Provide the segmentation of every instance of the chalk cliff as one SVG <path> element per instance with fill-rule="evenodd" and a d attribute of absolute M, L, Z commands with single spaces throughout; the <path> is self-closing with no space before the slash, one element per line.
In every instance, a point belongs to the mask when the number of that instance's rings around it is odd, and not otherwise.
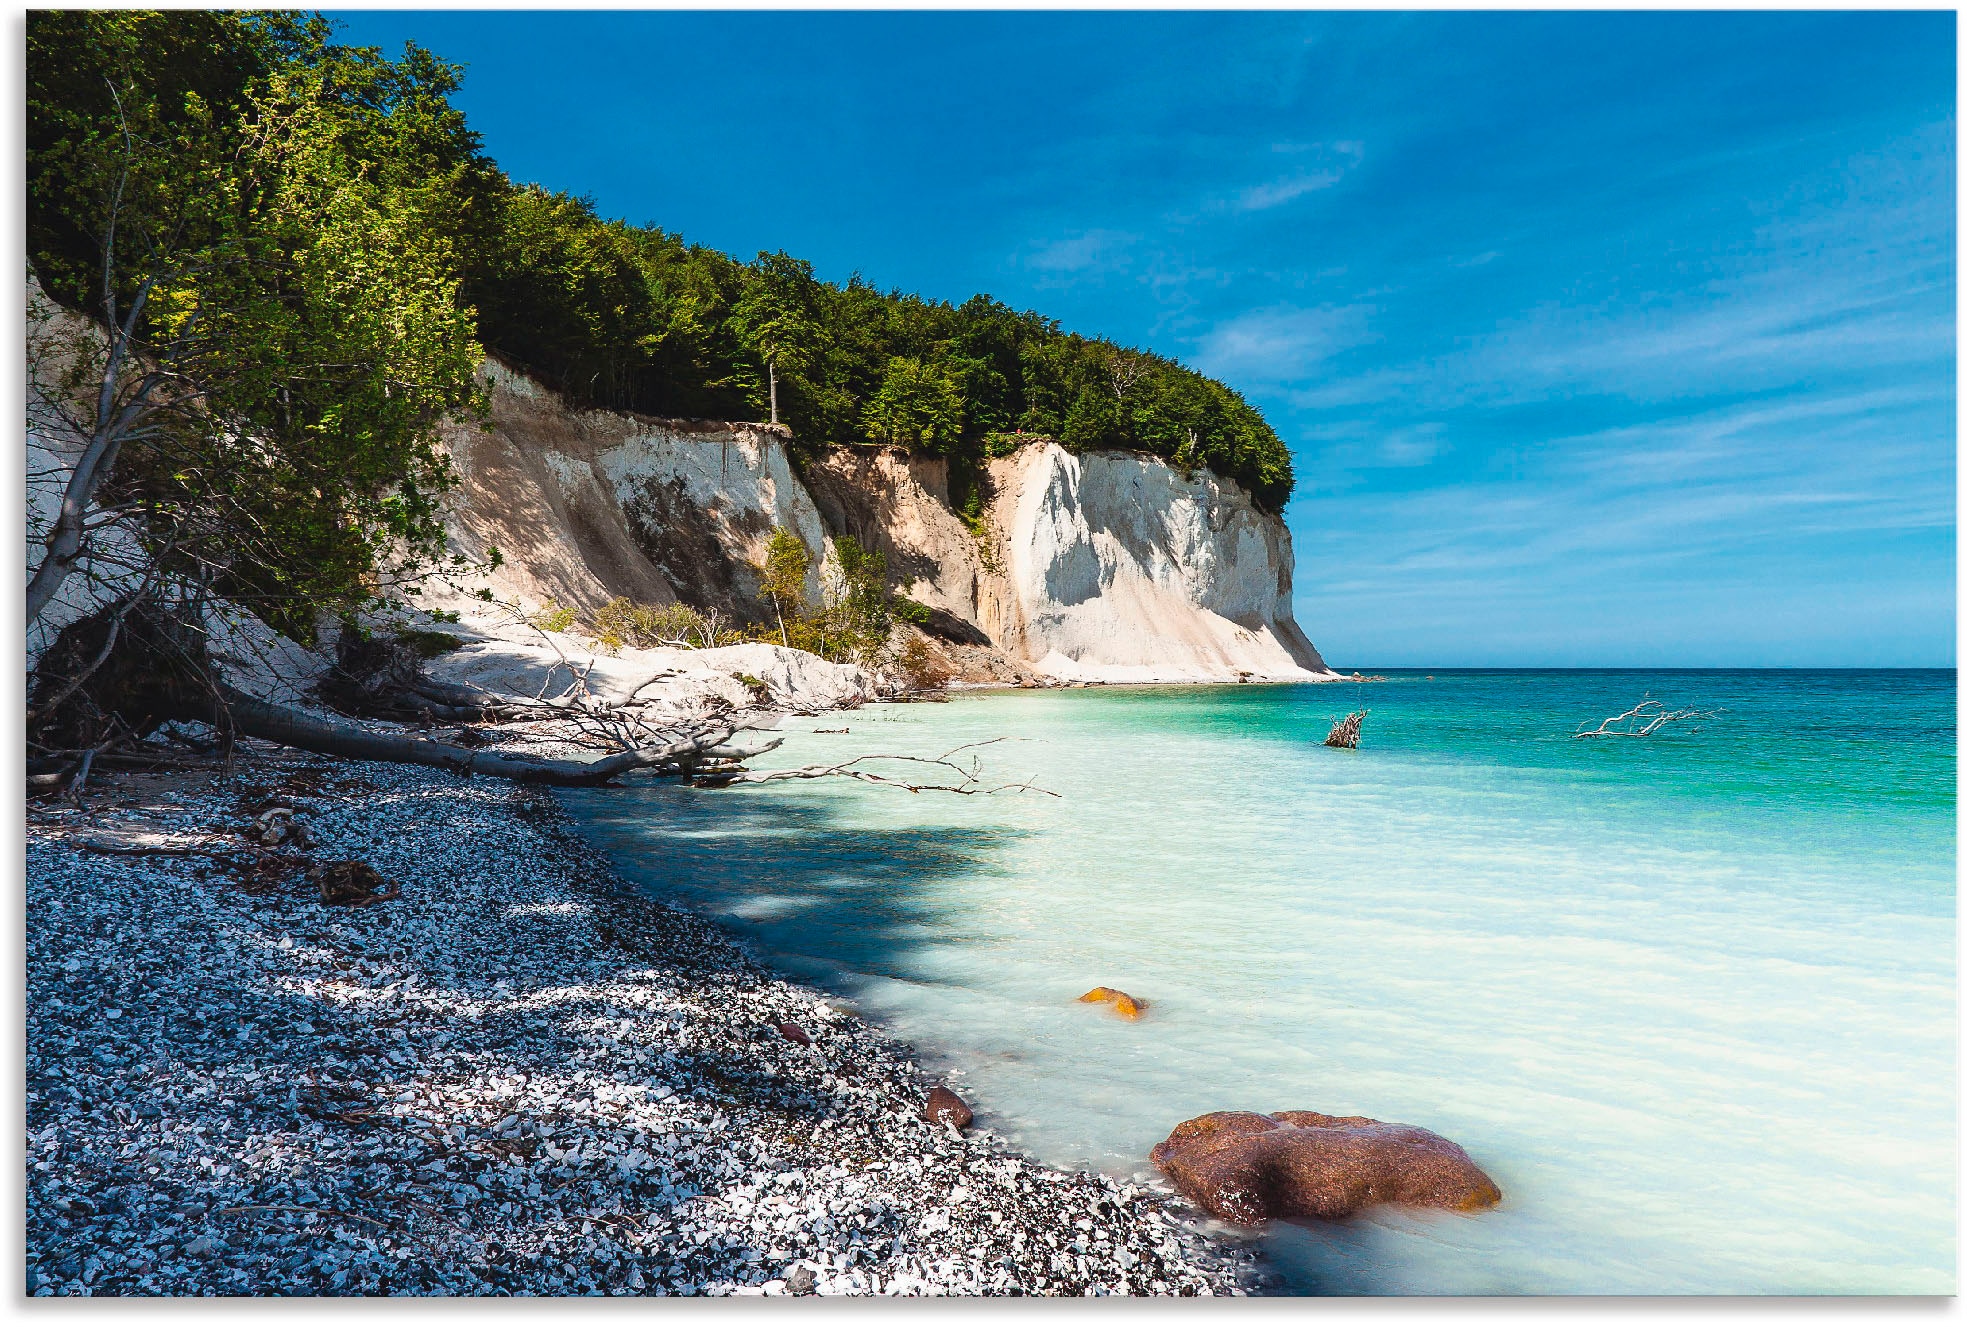
<path fill-rule="evenodd" d="M 619 595 L 658 605 L 680 601 L 744 618 L 757 614 L 757 564 L 774 525 L 786 525 L 822 556 L 810 588 L 818 591 L 836 539 L 846 534 L 886 554 L 893 586 L 933 611 L 929 632 L 961 675 L 973 679 L 1098 681 L 1310 680 L 1332 676 L 1291 615 L 1291 538 L 1281 519 L 1259 510 L 1239 486 L 1207 472 L 1182 473 L 1151 457 L 1115 452 L 1076 454 L 1040 441 L 995 460 L 977 480 L 983 519 L 969 524 L 953 509 L 946 462 L 887 447 L 834 447 L 798 468 L 789 455 L 790 434 L 778 426 L 672 420 L 566 408 L 554 394 L 498 364 L 487 365 L 491 418 L 452 426 L 445 439 L 462 478 L 451 525 L 462 549 L 481 558 L 496 546 L 504 562 L 487 583 L 502 598 L 591 609 Z"/>

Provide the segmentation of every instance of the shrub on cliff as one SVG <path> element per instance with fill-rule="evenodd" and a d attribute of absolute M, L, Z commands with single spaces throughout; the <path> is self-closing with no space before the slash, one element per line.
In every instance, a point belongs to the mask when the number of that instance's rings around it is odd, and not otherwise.
<path fill-rule="evenodd" d="M 813 556 L 796 534 L 780 526 L 773 531 L 764 563 L 758 568 L 761 578 L 760 598 L 772 613 L 772 624 L 752 630 L 751 638 L 800 649 L 835 662 L 854 662 L 873 669 L 885 663 L 895 622 L 927 618 L 927 609 L 888 591 L 885 555 L 864 548 L 852 536 L 842 536 L 833 543 L 835 561 L 823 570 L 821 594 L 816 602 L 807 594 L 805 581 Z"/>
<path fill-rule="evenodd" d="M 596 639 L 610 650 L 628 646 L 640 649 L 663 647 L 693 649 L 704 649 L 741 642 L 742 634 L 721 624 L 716 613 L 705 614 L 680 603 L 659 607 L 636 603 L 622 596 L 595 611 L 589 624 Z"/>

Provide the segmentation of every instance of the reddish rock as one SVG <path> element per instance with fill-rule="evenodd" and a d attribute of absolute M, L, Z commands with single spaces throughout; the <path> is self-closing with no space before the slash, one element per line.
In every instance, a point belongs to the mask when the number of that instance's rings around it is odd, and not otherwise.
<path fill-rule="evenodd" d="M 968 1127 L 973 1119 L 973 1113 L 965 1103 L 946 1087 L 937 1086 L 930 1093 L 922 1114 L 923 1118 L 933 1123 L 949 1124 L 960 1131 Z"/>
<path fill-rule="evenodd" d="M 1152 1151 L 1152 1159 L 1186 1197 L 1216 1217 L 1245 1224 L 1283 1217 L 1340 1218 L 1376 1204 L 1403 1204 L 1470 1212 L 1492 1207 L 1501 1200 L 1501 1191 L 1457 1144 L 1416 1126 L 1296 1111 L 1269 1114 L 1222 1111 L 1185 1121 Z"/>
<path fill-rule="evenodd" d="M 1080 1003 L 1103 1003 L 1108 1005 L 1118 1014 L 1131 1020 L 1139 1018 L 1148 1006 L 1148 1002 L 1131 996 L 1115 988 L 1099 986 L 1078 998 Z"/>
<path fill-rule="evenodd" d="M 786 1022 L 776 1025 L 777 1030 L 785 1039 L 800 1045 L 811 1045 L 811 1039 L 807 1033 L 796 1023 Z"/>

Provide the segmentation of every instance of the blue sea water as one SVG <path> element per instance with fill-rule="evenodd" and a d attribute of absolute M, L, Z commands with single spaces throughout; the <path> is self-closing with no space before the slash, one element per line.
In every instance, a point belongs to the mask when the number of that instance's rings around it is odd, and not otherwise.
<path fill-rule="evenodd" d="M 1953 1293 L 1955 1283 L 1955 678 L 1952 672 L 1399 671 L 1367 685 L 1106 689 L 982 694 L 801 721 L 761 768 L 885 751 L 932 755 L 975 740 L 985 784 L 1027 780 L 1050 791 L 958 797 L 832 780 L 704 791 L 668 786 L 567 794 L 567 802 L 628 875 L 661 898 L 721 917 L 770 962 L 830 989 L 915 1043 L 991 1126 L 1046 1161 L 1145 1175 L 1150 1147 L 1180 1120 L 1215 1109 L 1305 1109 L 1419 1123 L 1460 1142 L 1505 1190 L 1502 1207 L 1476 1216 L 1382 1210 L 1341 1224 L 1272 1227 L 1266 1245 L 1294 1291 L 1337 1293 Z M 1639 740 L 1571 737 L 1646 696 L 1722 712 Z M 1104 983 L 1153 1002 L 1134 1024 L 1074 997 Z M 1367 708 L 1359 751 L 1323 747 L 1332 719 Z"/>

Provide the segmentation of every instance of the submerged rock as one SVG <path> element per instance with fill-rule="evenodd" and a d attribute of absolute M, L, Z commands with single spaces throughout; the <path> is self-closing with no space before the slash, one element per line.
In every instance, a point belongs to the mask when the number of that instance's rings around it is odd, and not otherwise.
<path fill-rule="evenodd" d="M 968 1127 L 973 1119 L 973 1111 L 955 1094 L 944 1086 L 937 1086 L 930 1093 L 922 1114 L 923 1118 L 933 1123 L 945 1123 L 960 1131 Z"/>
<path fill-rule="evenodd" d="M 1103 1003 L 1109 1005 L 1115 1013 L 1129 1019 L 1138 1019 L 1145 1011 L 1149 1004 L 1146 1000 L 1138 999 L 1118 989 L 1100 986 L 1079 997 L 1080 1003 Z"/>
<path fill-rule="evenodd" d="M 1460 1146 L 1423 1128 L 1360 1117 L 1335 1117 L 1312 1112 L 1282 1111 L 1271 1115 L 1235 1111 L 1211 1113 L 1182 1123 L 1151 1153 L 1154 1162 L 1187 1198 L 1216 1217 L 1247 1224 L 1282 1217 L 1342 1218 L 1372 1205 L 1393 1203 L 1471 1212 L 1500 1203 L 1501 1191 Z"/>

